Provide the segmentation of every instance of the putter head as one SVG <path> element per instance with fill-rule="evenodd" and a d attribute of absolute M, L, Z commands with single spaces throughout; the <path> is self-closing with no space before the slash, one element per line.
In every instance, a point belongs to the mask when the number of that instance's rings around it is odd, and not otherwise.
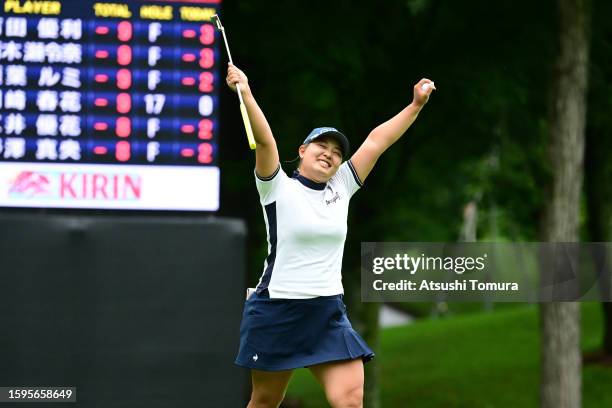
<path fill-rule="evenodd" d="M 224 29 L 222 25 L 218 15 L 216 14 L 211 17 L 212 21 L 215 25 L 218 30 L 223 31 Z"/>

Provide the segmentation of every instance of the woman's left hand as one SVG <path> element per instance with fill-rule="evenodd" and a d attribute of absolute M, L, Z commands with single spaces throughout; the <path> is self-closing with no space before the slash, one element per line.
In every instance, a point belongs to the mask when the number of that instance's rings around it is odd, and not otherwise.
<path fill-rule="evenodd" d="M 424 106 L 427 102 L 431 93 L 436 89 L 434 82 L 426 78 L 422 78 L 414 87 L 413 92 L 413 103 L 419 107 Z"/>

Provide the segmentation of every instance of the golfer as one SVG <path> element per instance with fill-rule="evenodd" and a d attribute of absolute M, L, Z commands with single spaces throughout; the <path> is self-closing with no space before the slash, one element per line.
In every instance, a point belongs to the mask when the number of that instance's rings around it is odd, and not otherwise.
<path fill-rule="evenodd" d="M 362 407 L 364 379 L 363 363 L 373 358 L 374 353 L 352 327 L 348 319 L 342 297 L 341 266 L 347 227 L 348 203 L 353 194 L 360 189 L 381 154 L 404 134 L 413 122 L 435 88 L 432 81 L 424 78 L 414 86 L 412 103 L 395 116 L 374 129 L 349 160 L 349 142 L 343 134 L 331 127 L 315 128 L 305 139 L 298 150 L 300 163 L 290 178 L 281 167 L 276 142 L 268 123 L 252 94 L 246 74 L 230 63 L 225 82 L 236 92 L 236 83 L 240 86 L 257 145 L 256 152 L 255 179 L 267 229 L 268 253 L 256 290 L 245 303 L 240 330 L 240 346 L 235 363 L 251 370 L 252 392 L 248 408 L 278 407 L 282 401 L 293 369 L 307 366 L 324 389 L 328 402 L 334 407 Z"/>

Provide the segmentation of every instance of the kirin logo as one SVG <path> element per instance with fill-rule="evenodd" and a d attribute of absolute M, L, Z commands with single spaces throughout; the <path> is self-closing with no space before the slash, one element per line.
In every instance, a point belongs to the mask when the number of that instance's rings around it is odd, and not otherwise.
<path fill-rule="evenodd" d="M 16 178 L 9 190 L 9 194 L 12 194 L 30 197 L 37 195 L 45 195 L 49 193 L 50 182 L 48 177 L 42 174 L 30 171 L 22 171 Z"/>

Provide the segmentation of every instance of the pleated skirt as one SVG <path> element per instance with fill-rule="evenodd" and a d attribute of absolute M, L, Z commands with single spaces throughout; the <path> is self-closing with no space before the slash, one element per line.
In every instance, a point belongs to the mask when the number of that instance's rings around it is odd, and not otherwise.
<path fill-rule="evenodd" d="M 245 302 L 240 330 L 240 346 L 235 362 L 239 366 L 267 371 L 278 371 L 305 367 L 326 362 L 348 360 L 360 358 L 366 363 L 374 357 L 374 353 L 352 326 L 347 316 L 346 308 L 341 295 L 319 297 L 311 299 L 270 299 L 266 291 L 259 294 L 255 293 Z"/>

